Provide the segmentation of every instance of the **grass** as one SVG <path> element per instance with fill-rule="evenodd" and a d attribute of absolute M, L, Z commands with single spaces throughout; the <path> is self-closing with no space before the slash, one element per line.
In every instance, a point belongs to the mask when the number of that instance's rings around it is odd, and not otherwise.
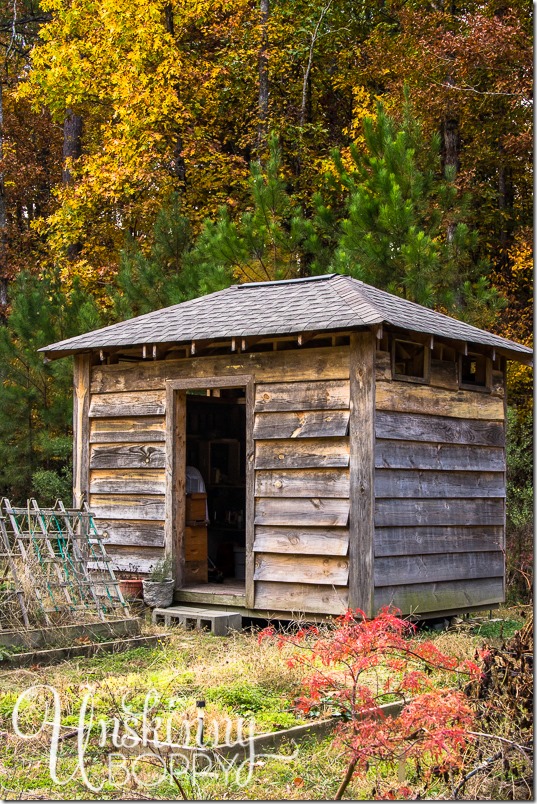
<path fill-rule="evenodd" d="M 125 764 L 109 756 L 124 749 L 111 747 L 118 710 L 131 717 L 131 727 L 139 732 L 143 724 L 135 719 L 147 705 L 147 692 L 153 690 L 151 716 L 160 717 L 163 724 L 171 724 L 172 734 L 184 736 L 185 721 L 196 733 L 199 700 L 205 700 L 205 743 L 221 742 L 227 727 L 233 739 L 241 732 L 241 722 L 254 718 L 256 733 L 282 729 L 304 722 L 292 707 L 300 690 L 301 668 L 286 665 L 292 649 L 286 646 L 280 651 L 271 641 L 258 642 L 255 632 L 243 632 L 219 639 L 206 632 L 191 632 L 174 627 L 170 641 L 151 648 L 139 647 L 123 653 L 73 659 L 52 667 L 37 667 L 0 672 L 0 736 L 5 742 L 0 754 L 0 799 L 58 798 L 63 799 L 174 799 L 183 797 L 178 784 L 188 798 L 254 800 L 261 799 L 308 800 L 333 798 L 346 767 L 343 748 L 330 738 L 322 740 L 308 739 L 297 745 L 285 745 L 238 767 L 198 768 L 194 774 L 185 772 L 184 760 L 175 760 L 175 779 L 163 769 L 163 760 L 154 757 Z M 36 700 L 29 698 L 21 708 L 21 727 L 35 734 L 42 723 L 44 708 L 45 686 L 57 689 L 61 703 L 62 735 L 73 733 L 78 724 L 82 697 L 89 690 L 94 711 L 92 724 L 87 714 L 88 742 L 83 762 L 89 781 L 85 782 L 78 764 L 76 739 L 71 736 L 59 742 L 58 781 L 51 780 L 49 764 L 51 727 L 45 727 L 33 740 L 14 736 L 11 718 L 18 695 L 33 686 L 42 686 Z M 476 648 L 484 642 L 507 637 L 523 620 L 516 608 L 497 613 L 498 622 L 489 622 L 485 615 L 462 622 L 460 629 L 431 635 L 440 649 L 462 658 L 473 658 Z M 358 800 L 372 797 L 373 781 L 366 786 L 352 784 L 345 796 Z M 120 740 L 126 735 L 120 728 L 115 736 Z M 105 732 L 104 746 L 98 743 Z"/>

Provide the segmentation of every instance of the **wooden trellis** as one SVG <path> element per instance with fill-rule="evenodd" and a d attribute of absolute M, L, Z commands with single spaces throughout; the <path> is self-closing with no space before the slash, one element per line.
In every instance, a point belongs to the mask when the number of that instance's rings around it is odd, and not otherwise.
<path fill-rule="evenodd" d="M 29 628 L 33 620 L 48 625 L 56 624 L 62 616 L 80 612 L 84 619 L 99 619 L 103 621 L 112 616 L 129 616 L 129 610 L 123 598 L 111 563 L 97 530 L 92 514 L 85 503 L 81 509 L 67 509 L 61 501 L 57 501 L 54 507 L 40 507 L 35 499 L 30 499 L 25 507 L 14 507 L 6 497 L 0 504 L 0 627 L 12 627 L 15 621 Z"/>

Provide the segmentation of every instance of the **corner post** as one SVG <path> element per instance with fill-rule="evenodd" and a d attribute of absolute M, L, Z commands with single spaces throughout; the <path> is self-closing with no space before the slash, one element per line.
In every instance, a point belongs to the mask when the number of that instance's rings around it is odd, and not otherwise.
<path fill-rule="evenodd" d="M 349 530 L 349 607 L 362 609 L 368 618 L 373 615 L 374 577 L 374 464 L 375 388 L 375 335 L 370 331 L 352 333 L 350 347 L 350 415 L 349 430 L 350 452 L 350 507 Z"/>
<path fill-rule="evenodd" d="M 80 508 L 85 500 L 89 503 L 89 422 L 90 388 L 91 354 L 82 354 L 74 356 L 73 401 L 73 503 L 74 508 Z"/>

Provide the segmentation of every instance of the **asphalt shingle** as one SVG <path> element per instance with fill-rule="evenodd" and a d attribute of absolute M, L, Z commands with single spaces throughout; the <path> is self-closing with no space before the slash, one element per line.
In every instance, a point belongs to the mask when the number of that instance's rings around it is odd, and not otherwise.
<path fill-rule="evenodd" d="M 514 357 L 533 354 L 529 348 L 373 287 L 347 276 L 332 274 L 300 280 L 239 285 L 49 345 L 40 350 L 50 357 L 54 357 L 97 349 L 161 343 L 186 343 L 194 340 L 219 341 L 234 337 L 273 336 L 295 334 L 307 331 L 332 331 L 344 329 L 356 329 L 383 323 L 410 330 L 509 350 Z"/>

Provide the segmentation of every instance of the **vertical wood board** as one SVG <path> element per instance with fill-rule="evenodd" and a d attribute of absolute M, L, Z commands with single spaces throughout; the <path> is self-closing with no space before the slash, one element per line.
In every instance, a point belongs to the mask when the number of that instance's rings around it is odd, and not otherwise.
<path fill-rule="evenodd" d="M 360 608 L 368 616 L 372 614 L 373 598 L 373 561 L 374 539 L 373 499 L 374 491 L 374 463 L 375 359 L 375 336 L 371 331 L 351 334 L 350 379 L 351 411 L 349 427 L 350 451 L 350 504 L 349 527 L 349 603 L 352 608 Z"/>
<path fill-rule="evenodd" d="M 73 505 L 78 508 L 89 495 L 89 418 L 91 355 L 77 355 L 74 360 L 73 397 L 74 401 L 73 410 Z"/>

